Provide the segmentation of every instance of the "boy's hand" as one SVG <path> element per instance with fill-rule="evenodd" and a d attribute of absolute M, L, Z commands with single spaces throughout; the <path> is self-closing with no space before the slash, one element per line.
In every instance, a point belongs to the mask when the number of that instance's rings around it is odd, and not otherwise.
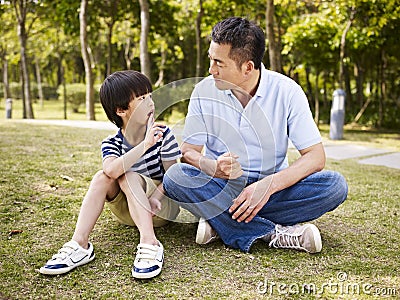
<path fill-rule="evenodd" d="M 149 200 L 149 202 L 151 209 L 152 216 L 156 215 L 161 209 L 161 201 L 154 197 L 150 197 Z"/>
<path fill-rule="evenodd" d="M 160 123 L 154 123 L 154 115 L 152 112 L 148 120 L 147 125 L 147 129 L 145 139 L 144 138 L 145 149 L 149 148 L 155 144 L 162 138 L 164 130 L 165 130 L 165 126 Z"/>

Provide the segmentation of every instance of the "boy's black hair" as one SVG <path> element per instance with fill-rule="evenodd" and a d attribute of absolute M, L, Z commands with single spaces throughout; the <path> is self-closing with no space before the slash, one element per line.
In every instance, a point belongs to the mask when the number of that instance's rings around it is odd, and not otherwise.
<path fill-rule="evenodd" d="M 250 60 L 254 62 L 255 69 L 259 69 L 265 52 L 265 36 L 263 31 L 260 27 L 246 19 L 238 17 L 230 17 L 218 23 L 214 26 L 211 34 L 211 38 L 215 43 L 232 45 L 229 55 L 230 58 L 236 62 L 239 69 L 243 63 Z"/>
<path fill-rule="evenodd" d="M 117 71 L 107 77 L 102 84 L 100 91 L 100 101 L 109 120 L 120 128 L 123 126 L 122 118 L 116 114 L 118 108 L 124 110 L 128 109 L 129 103 L 132 99 L 146 94 L 152 92 L 152 86 L 148 78 L 143 74 L 137 71 L 131 70 L 127 70 L 123 71 Z"/>

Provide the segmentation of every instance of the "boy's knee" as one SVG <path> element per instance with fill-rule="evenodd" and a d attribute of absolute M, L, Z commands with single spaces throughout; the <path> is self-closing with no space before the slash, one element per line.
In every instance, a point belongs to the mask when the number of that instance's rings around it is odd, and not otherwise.
<path fill-rule="evenodd" d="M 123 188 L 123 186 L 137 183 L 141 185 L 143 185 L 144 180 L 139 173 L 130 171 L 127 172 L 119 177 L 118 180 L 119 185 Z"/>
<path fill-rule="evenodd" d="M 114 180 L 108 176 L 102 171 L 104 170 L 99 170 L 93 177 L 92 182 L 104 185 L 111 184 Z"/>

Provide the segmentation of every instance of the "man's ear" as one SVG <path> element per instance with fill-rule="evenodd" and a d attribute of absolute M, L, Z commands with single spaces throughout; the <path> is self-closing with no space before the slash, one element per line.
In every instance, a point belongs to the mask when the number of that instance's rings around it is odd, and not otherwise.
<path fill-rule="evenodd" d="M 250 60 L 250 61 L 245 62 L 242 66 L 242 69 L 245 75 L 249 75 L 255 68 L 254 62 Z"/>

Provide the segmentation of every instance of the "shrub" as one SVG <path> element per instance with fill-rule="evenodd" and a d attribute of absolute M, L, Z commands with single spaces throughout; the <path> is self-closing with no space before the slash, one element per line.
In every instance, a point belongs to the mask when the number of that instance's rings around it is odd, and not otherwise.
<path fill-rule="evenodd" d="M 42 84 L 43 97 L 47 100 L 52 99 L 57 99 L 57 87 L 53 87 L 46 84 Z M 9 84 L 11 96 L 11 98 L 18 99 L 22 99 L 22 90 L 21 83 L 19 82 L 11 82 Z M 36 82 L 30 82 L 30 91 L 32 99 L 39 99 L 37 84 Z M 4 95 L 3 89 L 1 89 L 0 95 Z"/>
<path fill-rule="evenodd" d="M 75 113 L 79 112 L 79 108 L 80 106 L 85 104 L 86 98 L 85 100 L 86 94 L 86 85 L 83 83 L 73 83 L 71 84 L 66 84 L 66 98 L 67 102 L 71 104 L 71 107 L 74 113 Z M 61 84 L 57 89 L 58 99 L 63 100 L 64 98 L 64 88 Z M 95 92 L 94 96 L 95 102 L 98 101 L 99 95 L 98 89 L 95 85 Z"/>

